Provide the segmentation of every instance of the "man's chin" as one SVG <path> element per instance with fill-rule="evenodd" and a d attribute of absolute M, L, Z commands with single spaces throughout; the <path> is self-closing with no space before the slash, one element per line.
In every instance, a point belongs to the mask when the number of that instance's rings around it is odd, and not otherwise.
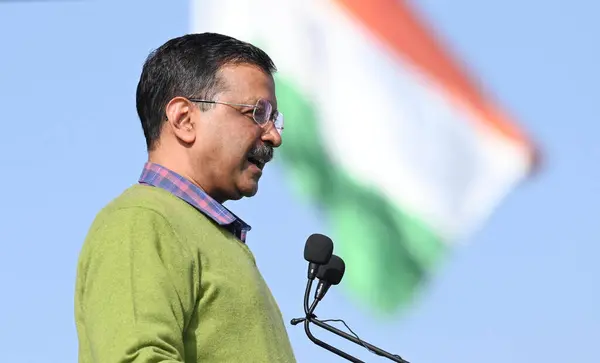
<path fill-rule="evenodd" d="M 256 182 L 256 184 L 252 187 L 246 187 L 242 189 L 240 189 L 240 193 L 242 196 L 243 197 L 248 197 L 246 198 L 252 197 L 256 195 L 258 191 L 258 182 Z"/>
<path fill-rule="evenodd" d="M 239 195 L 236 199 L 240 199 L 243 197 L 252 197 L 256 195 L 258 191 L 258 184 L 260 179 L 262 175 L 262 171 L 257 169 L 255 168 L 247 168 L 240 174 L 239 174 L 235 184 L 236 184 L 236 188 Z"/>
<path fill-rule="evenodd" d="M 239 197 L 235 200 L 245 197 L 252 197 L 256 195 L 258 191 L 258 178 L 255 177 L 249 178 L 246 177 L 237 184 L 237 190 Z"/>

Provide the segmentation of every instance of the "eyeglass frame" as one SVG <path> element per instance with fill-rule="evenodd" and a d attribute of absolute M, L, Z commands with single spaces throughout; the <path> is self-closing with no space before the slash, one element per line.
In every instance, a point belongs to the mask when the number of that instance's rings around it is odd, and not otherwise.
<path fill-rule="evenodd" d="M 250 104 L 235 103 L 223 101 L 211 100 L 207 100 L 195 98 L 186 98 L 192 102 L 199 103 L 220 104 L 229 106 L 248 107 L 253 108 L 252 118 L 259 126 L 263 127 L 267 125 L 270 120 L 272 122 L 274 127 L 278 132 L 281 136 L 284 128 L 284 117 L 282 113 L 277 110 L 273 110 L 273 105 L 268 100 L 261 98 L 258 99 L 254 105 Z M 267 102 L 271 107 L 271 115 L 267 117 L 267 118 L 262 125 L 256 118 L 255 113 L 258 108 L 258 104 L 261 100 Z M 279 128 L 276 124 L 276 122 L 279 117 L 281 117 L 281 125 Z M 238 112 L 242 113 L 240 110 L 236 109 Z"/>

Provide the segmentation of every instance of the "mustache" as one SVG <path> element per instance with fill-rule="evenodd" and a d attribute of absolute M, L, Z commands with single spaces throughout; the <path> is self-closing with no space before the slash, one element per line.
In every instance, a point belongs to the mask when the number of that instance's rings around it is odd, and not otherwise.
<path fill-rule="evenodd" d="M 272 160 L 274 155 L 274 151 L 272 147 L 269 146 L 262 143 L 260 143 L 253 147 L 249 153 L 249 158 L 251 158 L 262 161 L 264 163 L 266 163 Z"/>

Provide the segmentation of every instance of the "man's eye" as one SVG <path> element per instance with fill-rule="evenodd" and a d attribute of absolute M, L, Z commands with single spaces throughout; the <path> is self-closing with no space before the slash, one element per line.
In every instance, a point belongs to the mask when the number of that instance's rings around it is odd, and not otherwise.
<path fill-rule="evenodd" d="M 256 117 L 261 119 L 265 118 L 266 114 L 265 108 L 261 107 L 257 107 L 255 113 Z"/>

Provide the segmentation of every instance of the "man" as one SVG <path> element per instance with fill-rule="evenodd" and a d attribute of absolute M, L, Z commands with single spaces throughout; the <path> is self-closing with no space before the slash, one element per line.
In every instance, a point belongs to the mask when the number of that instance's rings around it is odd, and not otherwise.
<path fill-rule="evenodd" d="M 257 267 L 252 253 L 244 241 L 250 227 L 221 204 L 226 201 L 255 196 L 264 165 L 271 160 L 274 148 L 280 146 L 283 117 L 278 111 L 273 75 L 275 66 L 267 54 L 252 45 L 221 34 L 206 33 L 186 35 L 169 41 L 152 53 L 145 62 L 137 90 L 136 104 L 146 140 L 149 157 L 138 182 L 107 205 L 96 217 L 83 246 L 78 265 L 75 304 L 80 363 L 205 362 L 295 362 L 281 313 Z"/>

